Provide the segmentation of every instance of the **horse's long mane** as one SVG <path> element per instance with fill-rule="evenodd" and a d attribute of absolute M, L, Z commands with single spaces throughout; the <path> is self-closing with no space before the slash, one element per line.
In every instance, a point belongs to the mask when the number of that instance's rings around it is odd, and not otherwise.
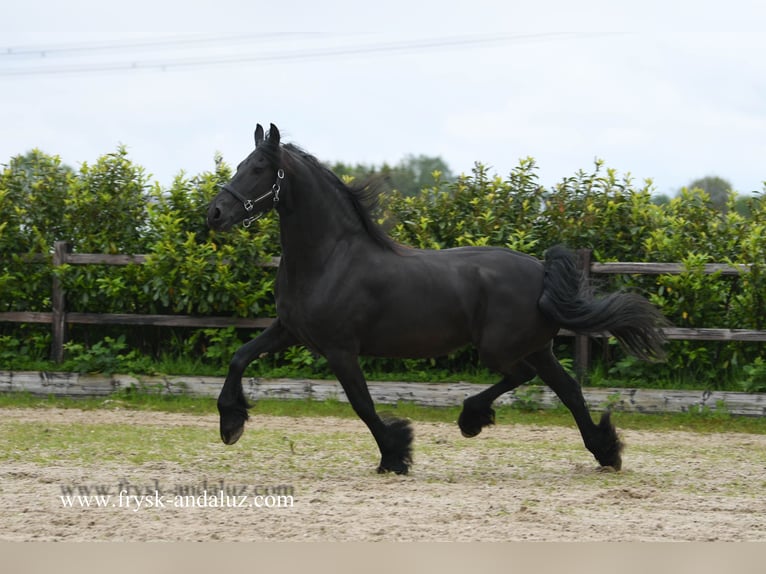
<path fill-rule="evenodd" d="M 347 198 L 361 222 L 364 229 L 377 244 L 385 249 L 399 253 L 402 247 L 389 236 L 380 224 L 376 220 L 374 213 L 379 204 L 381 194 L 385 191 L 385 180 L 379 176 L 373 176 L 358 183 L 346 184 L 332 171 L 315 157 L 294 144 L 286 144 L 281 147 L 291 155 L 310 167 L 313 171 L 317 172 L 333 187 L 337 189 Z"/>

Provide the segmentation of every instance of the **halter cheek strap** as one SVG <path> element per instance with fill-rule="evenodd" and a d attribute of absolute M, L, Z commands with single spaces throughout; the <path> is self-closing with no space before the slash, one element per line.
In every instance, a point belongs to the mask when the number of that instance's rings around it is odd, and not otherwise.
<path fill-rule="evenodd" d="M 285 178 L 284 169 L 277 169 L 277 178 L 271 189 L 266 193 L 257 198 L 252 200 L 245 197 L 228 184 L 225 184 L 222 189 L 228 192 L 241 202 L 248 213 L 252 211 L 258 203 L 273 196 L 274 207 L 278 204 L 280 199 L 279 195 L 281 190 L 280 182 Z M 265 214 L 265 210 L 254 216 L 244 219 L 242 224 L 246 229 L 254 222 Z"/>

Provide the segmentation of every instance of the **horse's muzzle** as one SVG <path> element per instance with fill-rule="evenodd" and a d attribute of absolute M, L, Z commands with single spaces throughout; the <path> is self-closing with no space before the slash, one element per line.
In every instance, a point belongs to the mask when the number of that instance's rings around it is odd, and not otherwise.
<path fill-rule="evenodd" d="M 208 209 L 206 220 L 208 227 L 213 230 L 220 231 L 225 231 L 231 227 L 231 222 L 225 217 L 217 202 L 212 202 Z"/>

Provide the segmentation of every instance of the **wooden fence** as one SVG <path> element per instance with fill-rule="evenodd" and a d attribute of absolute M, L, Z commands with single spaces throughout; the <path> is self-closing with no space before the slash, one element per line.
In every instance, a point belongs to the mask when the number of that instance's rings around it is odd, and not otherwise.
<path fill-rule="evenodd" d="M 11 322 L 52 324 L 51 359 L 61 363 L 67 336 L 67 324 L 130 325 L 150 325 L 157 326 L 216 328 L 231 327 L 264 329 L 275 319 L 269 317 L 245 318 L 205 316 L 137 314 L 117 314 L 66 312 L 66 293 L 55 273 L 52 283 L 51 312 L 0 312 L 0 321 Z M 588 276 L 598 274 L 639 274 L 643 275 L 676 274 L 687 272 L 685 267 L 678 263 L 592 263 L 590 250 L 578 250 L 578 259 L 582 272 Z M 766 342 L 766 331 L 716 328 L 671 328 L 663 329 L 668 339 L 684 340 L 733 341 Z M 53 266 L 98 264 L 105 265 L 143 264 L 146 260 L 146 255 L 119 255 L 72 253 L 70 243 L 61 241 L 56 242 L 52 259 Z M 582 380 L 590 366 L 591 338 L 608 337 L 608 333 L 585 336 L 562 330 L 559 335 L 575 336 L 575 362 L 578 375 Z M 704 274 L 738 275 L 750 269 L 745 265 L 709 264 L 704 266 Z M 259 264 L 264 267 L 277 267 L 280 260 L 276 258 Z M 44 260 L 45 256 L 41 255 L 35 259 Z"/>
<path fill-rule="evenodd" d="M 592 250 L 583 249 L 578 251 L 578 260 L 581 271 L 586 277 L 598 274 L 676 275 L 689 272 L 682 263 L 628 262 L 618 262 L 602 263 L 592 262 Z M 668 340 L 724 341 L 766 342 L 766 331 L 758 330 L 715 328 L 684 328 L 669 327 L 662 329 Z M 608 333 L 587 336 L 575 334 L 575 363 L 578 379 L 584 380 L 590 364 L 590 346 L 591 338 L 608 337 Z M 705 264 L 701 272 L 706 275 L 718 274 L 730 276 L 735 276 L 749 271 L 750 265 L 716 264 Z"/>
<path fill-rule="evenodd" d="M 67 340 L 67 324 L 122 325 L 143 325 L 177 327 L 221 328 L 230 327 L 264 329 L 272 323 L 273 318 L 250 318 L 181 315 L 93 313 L 66 312 L 66 292 L 55 272 L 52 283 L 51 302 L 51 312 L 0 312 L 0 321 L 26 323 L 52 324 L 51 359 L 56 362 L 62 362 L 64 353 L 64 346 Z M 55 267 L 63 265 L 116 265 L 143 264 L 147 260 L 147 255 L 101 254 L 71 253 L 71 245 L 63 240 L 55 243 L 51 264 Z M 278 267 L 278 258 L 258 264 L 264 267 Z M 46 255 L 35 255 L 32 260 L 45 261 Z"/>

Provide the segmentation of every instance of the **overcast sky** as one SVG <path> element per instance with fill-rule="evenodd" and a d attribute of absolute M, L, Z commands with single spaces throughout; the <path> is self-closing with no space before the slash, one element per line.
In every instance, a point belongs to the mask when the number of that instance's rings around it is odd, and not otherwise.
<path fill-rule="evenodd" d="M 645 0 L 638 2 L 554 0 L 444 2 L 388 0 L 384 2 L 259 0 L 180 1 L 32 0 L 3 3 L 0 21 L 0 164 L 36 146 L 76 167 L 126 144 L 131 158 L 166 186 L 181 169 L 192 175 L 211 169 L 216 151 L 234 166 L 252 149 L 255 123 L 276 123 L 286 140 L 296 143 L 325 162 L 396 163 L 407 154 L 441 156 L 456 173 L 467 172 L 478 160 L 505 176 L 524 156 L 536 158 L 542 184 L 549 186 L 580 169 L 591 169 L 595 157 L 639 180 L 652 178 L 658 192 L 671 194 L 697 177 L 716 174 L 729 180 L 738 192 L 763 191 L 766 172 L 766 3 L 761 1 Z"/>

